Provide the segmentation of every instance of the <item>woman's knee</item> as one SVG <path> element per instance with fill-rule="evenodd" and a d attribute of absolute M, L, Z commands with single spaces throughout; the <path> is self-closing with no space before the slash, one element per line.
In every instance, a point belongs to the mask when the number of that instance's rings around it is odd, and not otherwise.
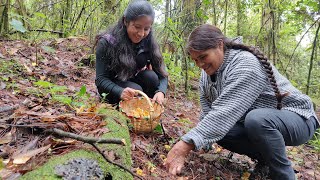
<path fill-rule="evenodd" d="M 154 71 L 150 70 L 146 70 L 141 72 L 140 71 L 139 75 L 142 81 L 143 80 L 147 80 L 149 85 L 156 88 L 157 86 L 158 88 L 159 83 L 159 79 L 157 74 Z"/>

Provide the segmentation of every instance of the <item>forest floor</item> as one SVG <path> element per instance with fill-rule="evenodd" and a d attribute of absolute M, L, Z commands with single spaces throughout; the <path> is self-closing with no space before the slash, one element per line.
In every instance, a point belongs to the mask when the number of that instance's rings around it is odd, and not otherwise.
<path fill-rule="evenodd" d="M 100 102 L 94 85 L 95 73 L 94 66 L 91 60 L 92 56 L 90 54 L 92 45 L 84 38 L 67 38 L 65 39 L 55 39 L 34 43 L 22 41 L 0 41 L 0 158 L 7 168 L 11 166 L 11 173 L 18 176 L 34 169 L 45 162 L 47 158 L 35 158 L 35 156 L 43 155 L 48 148 L 48 141 L 52 142 L 54 139 L 42 136 L 36 142 L 32 141 L 34 130 L 27 132 L 23 131 L 23 135 L 19 134 L 19 127 L 27 127 L 36 122 L 38 127 L 45 128 L 47 123 L 51 123 L 57 119 L 61 122 L 67 118 L 69 122 L 68 127 L 81 133 L 98 135 L 105 131 L 97 124 L 88 126 L 84 129 L 82 124 L 76 120 L 82 112 L 86 111 L 84 104 L 94 104 Z M 195 126 L 198 120 L 200 108 L 197 100 L 186 97 L 185 93 L 178 88 L 170 87 L 164 112 L 161 117 L 162 122 L 166 136 L 162 133 L 158 132 L 146 135 L 130 133 L 132 142 L 131 146 L 133 163 L 132 171 L 148 179 L 239 179 L 246 180 L 250 175 L 249 170 L 255 166 L 255 162 L 248 157 L 233 153 L 216 145 L 214 149 L 208 152 L 192 152 L 185 162 L 185 168 L 180 176 L 174 177 L 169 174 L 162 165 L 170 148 L 182 135 Z M 298 179 L 320 179 L 320 154 L 308 144 L 287 148 L 288 156 L 292 161 Z M 13 168 L 11 161 L 4 160 L 14 154 L 22 156 L 28 154 L 28 158 Z M 55 156 L 71 151 L 74 147 L 64 143 L 63 145 L 51 150 Z M 37 143 L 36 147 L 43 147 L 35 149 L 31 152 L 24 148 L 32 142 Z M 80 119 L 92 121 L 92 117 L 82 115 Z M 196 92 L 191 91 L 192 97 L 196 97 Z M 2 110 L 7 107 L 12 107 L 10 111 Z M 0 176 L 4 176 L 3 172 L 0 172 Z M 9 127 L 9 123 L 14 124 Z M 263 177 L 259 179 L 267 179 Z"/>

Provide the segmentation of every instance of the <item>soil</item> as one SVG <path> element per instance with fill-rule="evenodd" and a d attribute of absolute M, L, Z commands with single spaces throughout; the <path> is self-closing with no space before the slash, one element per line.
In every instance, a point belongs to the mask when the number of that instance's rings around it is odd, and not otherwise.
<path fill-rule="evenodd" d="M 67 93 L 72 94 L 85 85 L 87 93 L 91 95 L 96 103 L 99 100 L 94 83 L 95 75 L 94 65 L 90 54 L 92 46 L 86 38 L 68 38 L 50 40 L 34 43 L 23 41 L 0 41 L 0 61 L 5 61 L 9 62 L 13 59 L 22 66 L 9 67 L 10 70 L 22 73 L 16 76 L 14 73 L 1 74 L 0 83 L 0 108 L 7 106 L 22 106 L 22 104 L 27 98 L 32 104 L 27 110 L 40 113 L 50 112 L 51 115 L 57 115 L 71 112 L 75 110 L 67 106 L 63 106 L 47 102 L 50 98 L 50 94 L 44 97 L 39 98 L 37 94 L 31 93 L 27 88 L 32 86 L 32 79 L 48 81 L 61 86 L 65 86 L 69 89 Z M 131 170 L 147 179 L 248 179 L 250 169 L 254 168 L 256 162 L 245 156 L 230 152 L 216 145 L 214 150 L 207 152 L 192 152 L 185 162 L 185 167 L 181 175 L 175 177 L 170 175 L 162 165 L 168 151 L 179 139 L 182 135 L 195 126 L 198 121 L 200 108 L 197 100 L 188 98 L 180 88 L 170 86 L 165 107 L 165 111 L 161 117 L 164 133 L 160 130 L 150 134 L 138 134 L 131 132 L 133 166 Z M 297 147 L 287 147 L 288 156 L 292 161 L 298 179 L 320 179 L 320 169 L 319 152 L 307 143 Z M 1 138 L 7 133 L 7 129 L 0 128 Z M 2 113 L 0 118 L 5 118 L 10 116 Z M 0 154 L 5 146 L 0 144 L 1 149 Z M 194 89 L 191 94 L 198 93 Z M 261 177 L 257 179 L 268 179 L 265 177 Z"/>

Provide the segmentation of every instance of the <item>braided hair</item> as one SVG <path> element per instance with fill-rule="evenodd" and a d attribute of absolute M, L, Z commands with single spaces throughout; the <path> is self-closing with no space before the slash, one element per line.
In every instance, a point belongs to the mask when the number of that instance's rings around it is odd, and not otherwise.
<path fill-rule="evenodd" d="M 217 48 L 221 39 L 224 43 L 224 50 L 229 49 L 239 49 L 247 51 L 251 53 L 256 56 L 259 60 L 264 69 L 267 74 L 270 83 L 274 91 L 277 101 L 277 109 L 281 110 L 282 106 L 282 99 L 289 94 L 285 93 L 281 94 L 276 81 L 272 67 L 268 59 L 258 48 L 251 46 L 247 46 L 242 44 L 236 43 L 225 37 L 222 33 L 220 29 L 212 25 L 205 24 L 198 27 L 192 31 L 188 39 L 187 48 L 188 52 L 193 51 L 205 51 L 205 50 Z"/>

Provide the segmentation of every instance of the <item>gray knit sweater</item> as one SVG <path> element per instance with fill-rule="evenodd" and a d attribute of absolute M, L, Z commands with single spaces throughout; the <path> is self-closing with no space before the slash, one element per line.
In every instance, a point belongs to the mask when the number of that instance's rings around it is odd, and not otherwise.
<path fill-rule="evenodd" d="M 236 122 L 242 120 L 249 111 L 260 108 L 276 108 L 277 101 L 273 90 L 266 73 L 259 61 L 252 53 L 246 51 L 230 49 L 225 52 L 223 64 L 219 67 L 218 71 L 214 74 L 216 81 L 213 82 L 210 77 L 202 69 L 200 81 L 200 101 L 202 108 L 200 116 L 200 122 L 186 134 L 182 138 L 183 141 L 194 144 L 196 149 L 206 148 L 224 137 L 230 129 L 234 126 Z M 283 110 L 288 110 L 296 113 L 308 119 L 312 116 L 316 117 L 311 100 L 308 96 L 303 94 L 298 90 L 283 76 L 272 66 L 279 89 L 281 93 L 287 92 L 291 93 L 283 99 Z"/>

